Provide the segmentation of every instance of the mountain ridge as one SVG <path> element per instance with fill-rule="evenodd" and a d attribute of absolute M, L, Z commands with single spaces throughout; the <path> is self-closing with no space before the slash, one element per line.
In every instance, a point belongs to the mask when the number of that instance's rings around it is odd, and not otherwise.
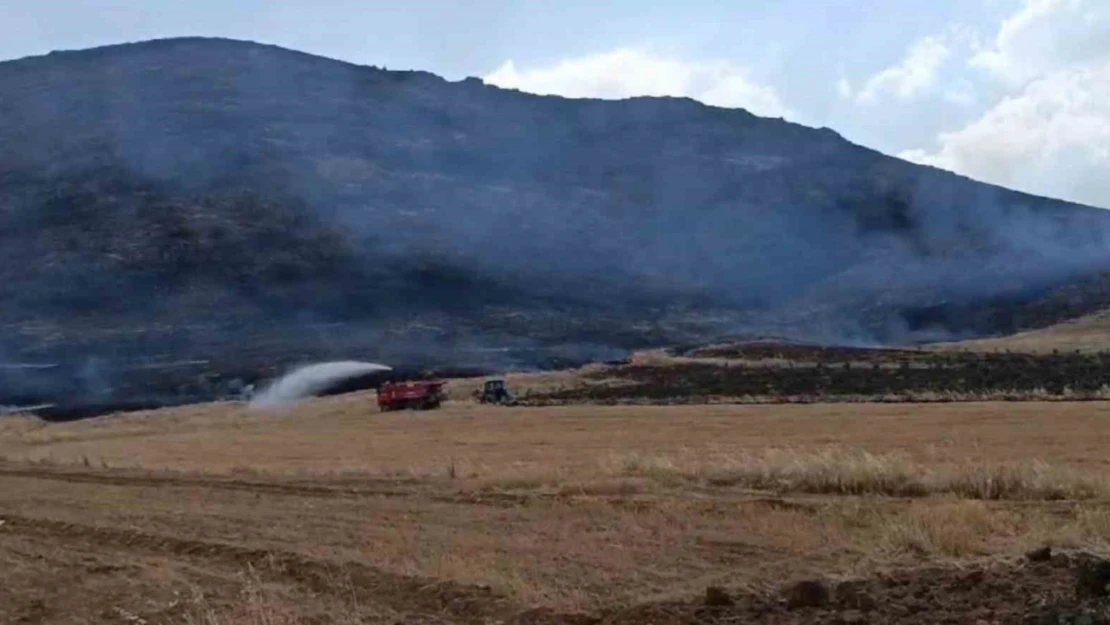
<path fill-rule="evenodd" d="M 1102 303 L 1099 273 L 1109 268 L 1110 212 L 1013 191 L 890 157 L 825 130 L 679 98 L 577 99 L 504 90 L 471 78 L 451 82 L 427 72 L 378 69 L 264 44 L 217 38 L 172 38 L 0 62 L 0 223 L 0 353 L 15 358 L 127 361 L 162 354 L 169 360 L 208 358 L 222 371 L 329 356 L 368 355 L 423 366 L 539 366 L 554 352 L 559 361 L 608 357 L 637 347 L 749 333 L 787 333 L 844 342 L 906 342 L 934 336 L 983 336 L 1006 329 L 997 315 L 1049 323 L 1058 313 L 1036 307 L 1047 292 L 1090 283 L 1065 314 Z"/>

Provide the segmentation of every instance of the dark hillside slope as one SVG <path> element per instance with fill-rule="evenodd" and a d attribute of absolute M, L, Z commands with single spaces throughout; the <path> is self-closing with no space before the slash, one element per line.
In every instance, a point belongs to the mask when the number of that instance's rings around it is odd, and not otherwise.
<path fill-rule="evenodd" d="M 123 362 L 205 360 L 222 371 L 328 356 L 360 356 L 416 365 L 542 364 L 548 357 L 602 356 L 612 349 L 749 332 L 776 332 L 836 340 L 905 341 L 928 332 L 983 334 L 1049 322 L 1102 304 L 1110 214 L 1097 209 L 1025 195 L 901 161 L 847 142 L 835 133 L 672 98 L 637 98 L 621 101 L 575 100 L 499 90 L 473 79 L 452 83 L 427 73 L 385 71 L 246 42 L 190 38 L 114 46 L 0 63 L 0 348 L 8 361 L 103 363 L 83 389 L 111 394 Z M 1052 289 L 1067 294 L 1067 305 L 1043 304 Z"/>

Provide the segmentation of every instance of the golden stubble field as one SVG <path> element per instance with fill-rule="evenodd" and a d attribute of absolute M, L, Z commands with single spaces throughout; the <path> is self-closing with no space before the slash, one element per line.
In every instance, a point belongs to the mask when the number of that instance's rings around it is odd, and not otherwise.
<path fill-rule="evenodd" d="M 1110 312 L 1102 311 L 1097 313 L 1062 322 L 1043 328 L 1025 331 L 1001 337 L 935 344 L 932 349 L 953 349 L 985 352 L 1010 351 L 1028 353 L 1050 353 L 1055 350 L 1062 352 L 1099 352 L 1110 349 Z"/>
<path fill-rule="evenodd" d="M 1041 545 L 1102 551 L 1110 530 L 1110 405 L 1100 403 L 839 404 L 835 405 L 506 408 L 452 402 L 439 411 L 379 414 L 371 392 L 313 400 L 279 413 L 253 413 L 240 404 L 215 404 L 61 424 L 11 417 L 0 420 L 0 622 L 83 623 L 163 623 L 498 622 L 572 622 L 570 614 L 600 615 L 655 602 L 695 600 L 711 585 L 759 596 L 799 578 L 854 579 L 925 565 L 1004 561 Z"/>

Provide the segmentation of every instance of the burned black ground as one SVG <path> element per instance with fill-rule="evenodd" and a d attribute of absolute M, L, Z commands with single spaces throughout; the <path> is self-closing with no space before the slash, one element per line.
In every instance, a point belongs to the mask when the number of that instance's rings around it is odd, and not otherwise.
<path fill-rule="evenodd" d="M 779 401 L 866 400 L 918 400 L 941 401 L 994 399 L 1103 399 L 1110 385 L 1110 352 L 1053 354 L 992 353 L 810 346 L 791 343 L 762 342 L 739 345 L 677 350 L 688 359 L 620 365 L 585 373 L 583 384 L 528 396 L 528 401 L 537 403 L 586 401 L 608 403 L 636 402 L 691 403 L 737 400 Z"/>

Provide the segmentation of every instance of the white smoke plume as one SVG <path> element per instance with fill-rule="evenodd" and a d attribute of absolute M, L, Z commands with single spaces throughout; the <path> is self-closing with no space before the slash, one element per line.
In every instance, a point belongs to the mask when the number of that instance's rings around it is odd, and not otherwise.
<path fill-rule="evenodd" d="M 354 361 L 338 361 L 307 365 L 296 369 L 275 381 L 256 395 L 250 402 L 250 408 L 266 408 L 288 404 L 315 394 L 345 380 L 378 371 L 388 371 L 392 368 L 382 364 Z"/>

